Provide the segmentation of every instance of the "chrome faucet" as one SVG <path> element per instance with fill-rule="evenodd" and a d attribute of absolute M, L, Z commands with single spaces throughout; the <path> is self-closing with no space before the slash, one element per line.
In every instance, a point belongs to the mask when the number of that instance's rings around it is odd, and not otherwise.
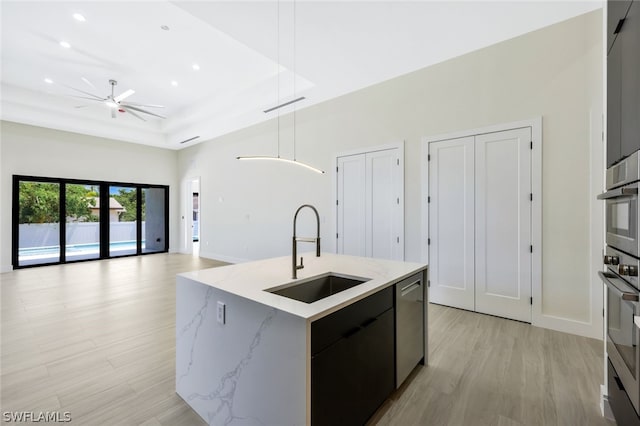
<path fill-rule="evenodd" d="M 303 262 L 303 258 L 300 259 L 300 265 L 297 265 L 297 242 L 316 242 L 316 257 L 320 257 L 320 218 L 317 209 L 313 206 L 308 204 L 304 204 L 297 209 L 294 216 L 293 227 L 292 250 L 292 278 L 297 280 L 297 270 L 304 268 Z M 311 237 L 296 237 L 296 224 L 298 213 L 305 207 L 311 208 L 315 212 L 317 223 L 317 235 L 315 238 Z"/>

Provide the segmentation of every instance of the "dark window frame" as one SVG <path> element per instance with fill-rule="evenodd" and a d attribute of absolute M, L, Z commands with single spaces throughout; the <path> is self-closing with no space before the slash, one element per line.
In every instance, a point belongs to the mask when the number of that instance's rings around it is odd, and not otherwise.
<path fill-rule="evenodd" d="M 126 257 L 167 253 L 170 245 L 169 228 L 170 219 L 169 215 L 170 207 L 169 200 L 170 186 L 166 185 L 110 181 L 103 181 L 88 179 L 62 178 L 23 175 L 12 175 L 12 266 L 14 270 L 35 267 L 74 263 Z M 136 231 L 137 241 L 135 254 L 113 256 L 109 255 L 109 190 L 110 186 L 129 187 L 136 188 L 137 196 L 136 217 L 140 219 L 142 210 L 141 202 L 143 189 L 151 188 L 164 189 L 165 244 L 164 249 L 152 252 L 142 252 L 142 220 L 136 220 Z M 60 233 L 59 237 L 60 253 L 58 261 L 26 265 L 19 265 L 19 194 L 20 182 L 54 183 L 59 185 L 59 215 Z M 94 185 L 100 187 L 100 219 L 99 223 L 100 243 L 100 250 L 99 257 L 90 259 L 66 260 L 66 219 L 65 214 L 66 184 Z"/>

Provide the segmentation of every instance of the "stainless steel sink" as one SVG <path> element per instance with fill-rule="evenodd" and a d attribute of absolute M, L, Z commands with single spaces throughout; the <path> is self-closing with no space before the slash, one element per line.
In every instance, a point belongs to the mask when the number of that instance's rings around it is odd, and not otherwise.
<path fill-rule="evenodd" d="M 307 303 L 312 303 L 319 300 L 366 282 L 371 280 L 367 278 L 355 277 L 330 273 L 302 280 L 293 284 L 267 289 L 265 291 L 282 296 Z"/>

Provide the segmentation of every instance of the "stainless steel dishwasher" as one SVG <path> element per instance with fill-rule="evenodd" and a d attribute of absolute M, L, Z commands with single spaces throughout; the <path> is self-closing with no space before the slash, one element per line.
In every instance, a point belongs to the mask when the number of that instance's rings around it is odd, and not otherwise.
<path fill-rule="evenodd" d="M 425 297 L 423 277 L 424 273 L 420 272 L 396 284 L 396 388 L 399 388 L 418 363 L 424 359 L 425 345 L 425 334 L 424 303 Z"/>

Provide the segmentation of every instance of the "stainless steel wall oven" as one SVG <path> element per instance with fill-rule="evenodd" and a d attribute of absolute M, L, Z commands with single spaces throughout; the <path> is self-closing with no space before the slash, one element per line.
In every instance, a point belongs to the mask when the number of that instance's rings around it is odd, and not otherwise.
<path fill-rule="evenodd" d="M 599 196 L 606 204 L 606 244 L 603 271 L 598 273 L 606 287 L 607 302 L 606 311 L 606 346 L 610 363 L 613 368 L 613 375 L 610 381 L 609 399 L 617 419 L 631 414 L 635 423 L 640 423 L 638 416 L 640 412 L 640 352 L 638 346 L 640 339 L 640 330 L 634 323 L 635 317 L 640 315 L 640 285 L 638 274 L 640 267 L 640 231 L 638 209 L 638 191 L 640 176 L 638 156 L 637 152 L 608 169 L 606 179 L 607 191 Z"/>

